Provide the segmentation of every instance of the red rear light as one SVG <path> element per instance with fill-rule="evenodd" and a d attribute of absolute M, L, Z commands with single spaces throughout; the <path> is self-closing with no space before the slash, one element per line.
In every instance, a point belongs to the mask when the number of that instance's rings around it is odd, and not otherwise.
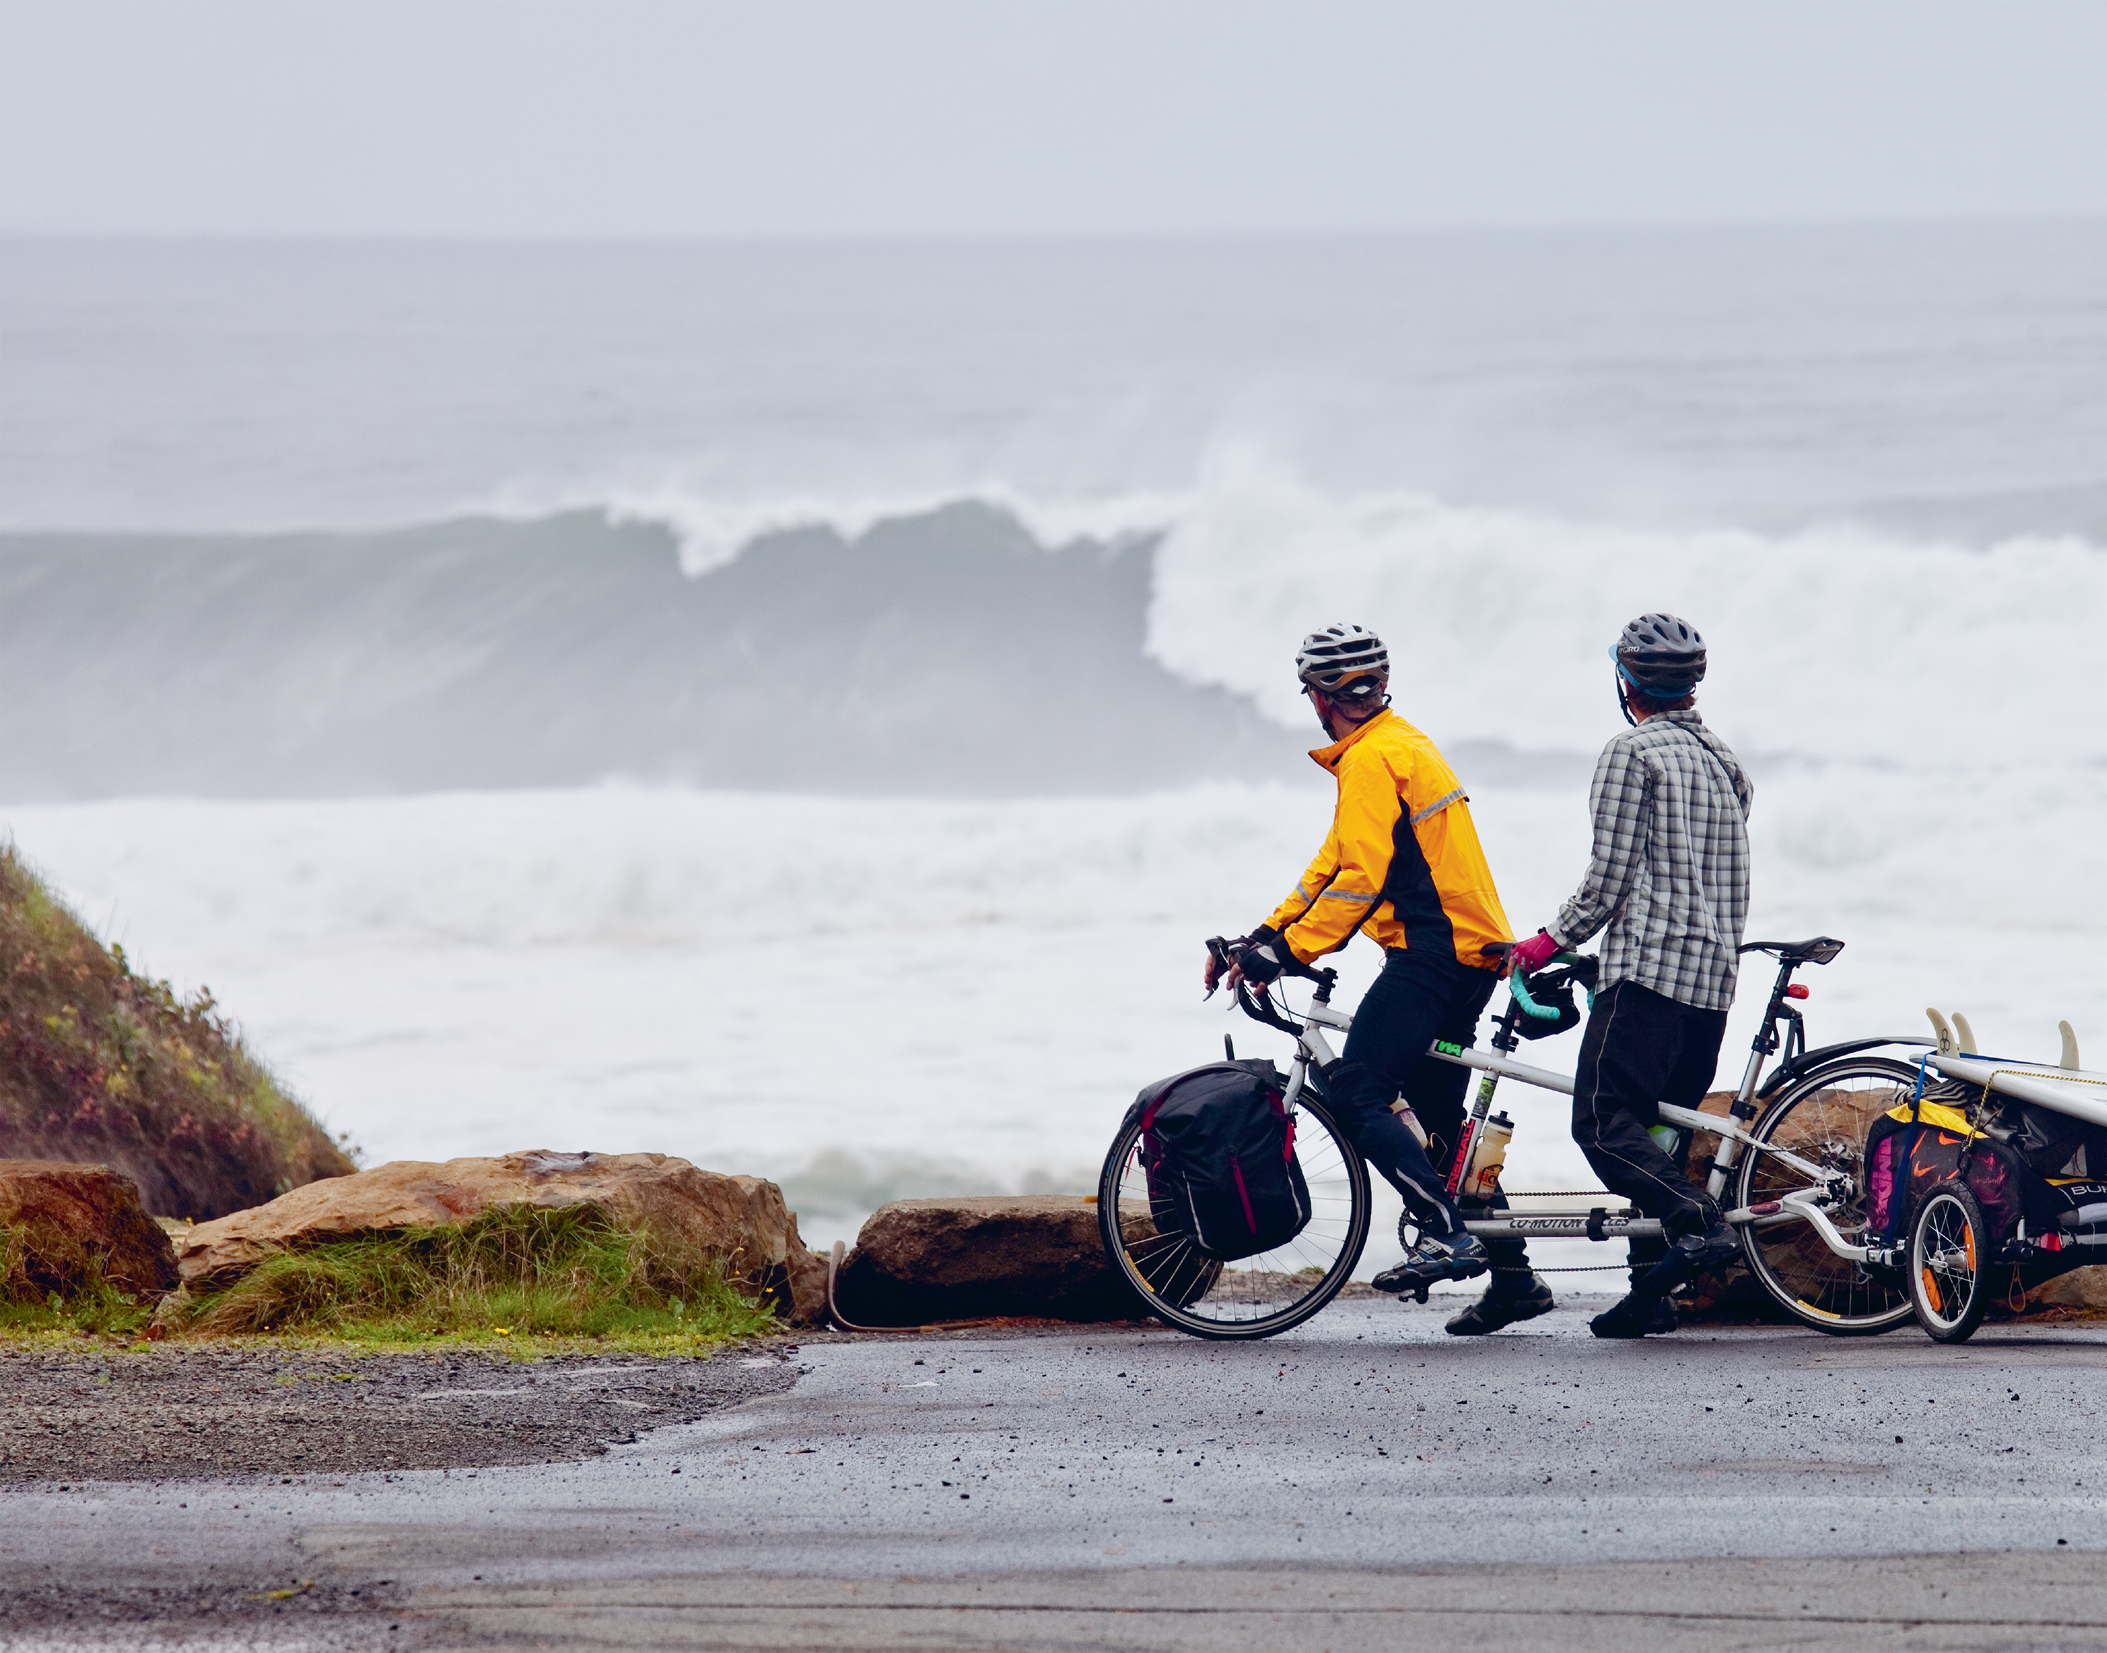
<path fill-rule="evenodd" d="M 1810 997 L 1809 988 L 1800 984 L 1789 984 L 1785 990 L 1785 995 L 1789 998 L 1797 1000 L 1804 1000 Z"/>

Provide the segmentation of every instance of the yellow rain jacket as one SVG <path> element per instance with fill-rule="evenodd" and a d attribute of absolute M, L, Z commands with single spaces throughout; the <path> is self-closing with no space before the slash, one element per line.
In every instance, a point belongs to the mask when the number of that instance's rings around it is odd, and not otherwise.
<path fill-rule="evenodd" d="M 1334 775 L 1339 789 L 1334 819 L 1327 841 L 1292 893 L 1267 920 L 1303 964 L 1344 946 L 1359 929 L 1384 948 L 1449 947 L 1461 963 L 1478 968 L 1499 968 L 1479 951 L 1485 944 L 1513 939 L 1459 781 L 1429 737 L 1386 708 L 1331 746 L 1310 753 L 1315 761 Z"/>

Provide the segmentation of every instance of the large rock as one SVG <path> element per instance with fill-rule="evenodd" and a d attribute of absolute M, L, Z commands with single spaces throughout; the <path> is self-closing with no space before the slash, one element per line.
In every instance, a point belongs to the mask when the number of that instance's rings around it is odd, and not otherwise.
<path fill-rule="evenodd" d="M 403 1161 L 309 1184 L 255 1208 L 195 1226 L 176 1258 L 186 1287 L 221 1289 L 276 1252 L 416 1228 L 460 1225 L 497 1206 L 596 1206 L 617 1224 L 705 1250 L 723 1261 L 727 1277 L 751 1290 L 772 1294 L 797 1323 L 817 1323 L 825 1317 L 825 1262 L 805 1247 L 777 1186 L 759 1178 L 708 1173 L 677 1157 L 650 1153 L 610 1155 L 535 1151 L 434 1163 Z"/>
<path fill-rule="evenodd" d="M 2107 1310 L 2107 1265 L 2090 1265 L 2081 1267 L 2047 1281 L 2030 1294 L 2029 1303 L 2087 1310 Z"/>
<path fill-rule="evenodd" d="M 1146 1310 L 1105 1256 L 1095 1203 L 1076 1196 L 1035 1195 L 900 1200 L 884 1206 L 865 1223 L 836 1285 L 843 1314 L 868 1325 L 903 1325 L 985 1317 L 1030 1316 L 1087 1321 L 1146 1317 Z"/>
<path fill-rule="evenodd" d="M 134 1181 L 104 1165 L 30 1160 L 0 1160 L 0 1294 L 70 1295 L 98 1278 L 129 1294 L 158 1294 L 176 1284 L 177 1265 L 167 1233 L 144 1210 Z"/>

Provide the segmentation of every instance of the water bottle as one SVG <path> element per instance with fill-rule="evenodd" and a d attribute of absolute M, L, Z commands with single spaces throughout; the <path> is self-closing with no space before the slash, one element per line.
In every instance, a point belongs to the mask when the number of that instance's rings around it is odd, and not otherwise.
<path fill-rule="evenodd" d="M 1502 1110 L 1484 1120 L 1475 1137 L 1469 1166 L 1460 1191 L 1463 1196 L 1475 1200 L 1490 1200 L 1496 1192 L 1513 1130 L 1512 1120 Z"/>

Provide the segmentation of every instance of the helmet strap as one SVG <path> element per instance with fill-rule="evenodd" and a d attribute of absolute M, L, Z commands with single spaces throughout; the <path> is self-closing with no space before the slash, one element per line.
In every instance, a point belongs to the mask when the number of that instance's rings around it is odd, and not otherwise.
<path fill-rule="evenodd" d="M 1613 677 L 1613 684 L 1620 712 L 1625 722 L 1632 727 L 1638 727 L 1638 720 L 1632 712 L 1626 691 L 1624 677 L 1621 668 Z"/>

